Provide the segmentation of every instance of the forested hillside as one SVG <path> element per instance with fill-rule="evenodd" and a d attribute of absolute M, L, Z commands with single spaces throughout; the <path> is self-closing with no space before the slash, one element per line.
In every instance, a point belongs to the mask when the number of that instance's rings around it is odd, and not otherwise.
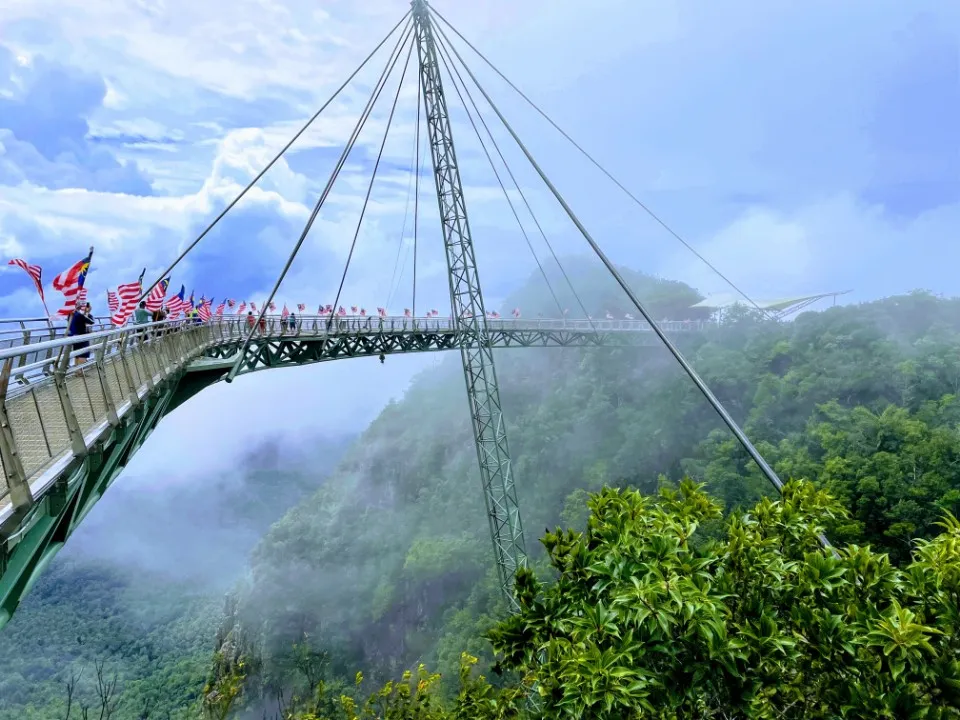
<path fill-rule="evenodd" d="M 225 592 L 244 572 L 249 551 L 274 520 L 322 483 L 351 439 L 314 441 L 309 448 L 288 447 L 281 439 L 266 438 L 227 475 L 185 481 L 181 476 L 169 485 L 145 485 L 136 478 L 121 477 L 85 521 L 0 634 L 0 720 L 58 720 L 66 717 L 67 682 L 78 676 L 71 717 L 80 718 L 82 704 L 93 708 L 91 717 L 100 717 L 101 702 L 97 698 L 97 664 L 102 664 L 102 678 L 108 687 L 117 679 L 108 704 L 115 709 L 114 720 L 197 718 L 197 703 L 209 665 L 210 653 L 223 610 Z"/>
<path fill-rule="evenodd" d="M 248 701 L 259 692 L 267 709 L 305 677 L 290 652 L 295 642 L 323 652 L 327 678 L 350 680 L 359 668 L 374 679 L 393 677 L 422 660 L 442 673 L 447 692 L 454 689 L 462 650 L 478 656 L 483 667 L 493 659 L 483 634 L 505 610 L 495 586 L 488 532 L 458 358 L 452 357 L 439 369 L 419 379 L 401 402 L 389 405 L 345 457 L 334 478 L 273 526 L 252 555 L 252 582 L 241 590 L 239 617 L 262 662 L 250 674 Z M 748 313 L 728 317 L 720 327 L 681 342 L 685 353 L 784 478 L 810 478 L 833 492 L 853 515 L 827 528 L 835 540 L 873 545 L 899 563 L 907 560 L 910 539 L 931 535 L 944 510 L 960 511 L 960 400 L 960 303 L 917 293 L 858 306 L 836 307 L 779 324 L 760 321 Z M 703 482 L 726 509 L 748 506 L 771 491 L 700 395 L 662 348 L 503 351 L 496 359 L 529 552 L 542 561 L 543 527 L 584 526 L 587 494 L 613 484 L 654 494 L 665 478 L 676 482 L 685 474 Z M 658 317 L 684 317 L 697 294 L 685 286 L 634 275 L 630 281 Z M 586 298 L 592 314 L 625 309 L 604 289 Z M 536 299 L 529 289 L 519 296 L 528 308 Z"/>
<path fill-rule="evenodd" d="M 414 677 L 452 697 L 458 687 L 458 668 L 476 664 L 488 672 L 495 658 L 486 633 L 507 615 L 498 592 L 459 360 L 452 352 L 440 366 L 416 380 L 343 454 L 322 444 L 294 457 L 282 446 L 259 448 L 235 475 L 204 486 L 126 497 L 121 480 L 0 634 L 0 720 L 65 718 L 65 681 L 84 667 L 77 695 L 90 703 L 95 695 L 97 661 L 105 663 L 104 678 L 118 677 L 113 720 L 198 717 L 202 697 L 213 718 L 246 685 L 235 704 L 244 720 L 280 717 L 320 681 L 328 710 L 314 717 L 339 717 L 340 691 L 350 691 L 359 669 L 370 684 L 397 677 L 422 661 L 442 677 Z M 530 597 L 523 615 L 540 628 L 538 637 L 501 625 L 495 637 L 506 675 L 488 675 L 499 689 L 499 712 L 522 675 L 536 670 L 530 644 L 565 632 L 585 601 L 585 575 L 564 578 L 574 551 L 611 561 L 626 550 L 614 541 L 611 528 L 630 535 L 632 552 L 660 557 L 672 536 L 684 551 L 690 522 L 698 523 L 698 546 L 722 540 L 706 560 L 677 555 L 678 572 L 690 573 L 691 563 L 709 563 L 711 616 L 703 609 L 698 627 L 713 627 L 724 612 L 747 618 L 757 608 L 790 608 L 807 592 L 813 576 L 833 584 L 810 613 L 762 630 L 788 638 L 809 630 L 818 613 L 851 607 L 841 572 L 868 573 L 883 588 L 843 623 L 883 623 L 892 597 L 906 606 L 940 612 L 942 631 L 952 639 L 957 625 L 928 592 L 945 570 L 932 557 L 954 542 L 948 538 L 926 552 L 931 557 L 909 566 L 912 540 L 933 536 L 945 510 L 960 513 L 960 303 L 921 293 L 799 316 L 793 323 L 761 321 L 746 311 L 728 317 L 703 334 L 686 336 L 678 342 L 714 391 L 784 478 L 808 478 L 837 497 L 848 517 L 833 516 L 830 504 L 805 490 L 786 508 L 760 505 L 760 524 L 723 523 L 707 499 L 687 486 L 683 501 L 662 500 L 669 513 L 644 505 L 639 496 L 600 494 L 606 520 L 594 513 L 594 542 L 548 534 L 551 558 L 539 541 L 548 527 L 585 528 L 589 495 L 609 485 L 653 495 L 687 475 L 705 484 L 720 509 L 751 508 L 770 488 L 664 348 L 510 349 L 496 355 L 514 469 L 529 549 L 541 579 L 562 578 L 547 598 L 557 612 L 546 619 Z M 735 666 L 716 676 L 697 675 L 710 688 L 740 686 L 740 697 L 715 702 L 766 702 L 784 717 L 802 717 L 810 697 L 840 697 L 837 692 L 894 693 L 877 685 L 846 687 L 842 668 L 833 675 L 807 664 L 809 654 L 796 648 L 770 659 L 750 656 L 760 675 L 738 676 Z M 690 308 L 700 298 L 689 286 L 630 274 L 628 278 L 657 317 L 696 318 Z M 835 542 L 869 544 L 888 555 L 900 573 L 863 554 L 830 568 L 812 559 L 809 523 L 822 523 Z M 574 280 L 590 313 L 622 315 L 630 310 L 608 279 L 580 270 Z M 936 671 L 909 666 L 905 681 L 931 699 L 952 682 L 950 640 L 936 645 Z M 232 586 L 238 609 L 219 628 L 228 655 L 239 643 L 244 668 L 216 666 L 221 681 L 205 693 L 225 589 Z M 670 693 L 703 648 L 683 645 L 669 660 L 676 680 L 659 677 L 643 691 L 667 704 L 693 702 Z M 556 315 L 534 283 L 507 300 L 503 309 Z M 829 653 L 865 642 L 862 657 L 873 661 L 866 631 L 835 637 Z M 763 696 L 763 679 L 791 673 L 789 697 Z M 498 692 L 474 679 L 461 702 L 473 702 Z M 563 695 L 588 681 L 544 688 L 563 707 Z M 746 565 L 742 538 L 766 538 Z M 727 574 L 744 584 L 735 600 L 727 592 Z M 494 704 L 479 705 L 462 717 L 488 717 Z M 690 603 L 706 602 L 703 588 L 685 588 Z M 608 588 L 618 598 L 633 590 L 617 583 Z M 574 314 L 577 300 L 559 293 Z M 632 517 L 628 529 L 615 512 Z"/>

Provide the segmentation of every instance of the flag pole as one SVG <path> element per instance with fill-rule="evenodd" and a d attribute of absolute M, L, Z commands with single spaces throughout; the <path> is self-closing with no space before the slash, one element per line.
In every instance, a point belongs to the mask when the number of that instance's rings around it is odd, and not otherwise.
<path fill-rule="evenodd" d="M 89 273 L 92 265 L 92 259 L 94 252 L 94 246 L 90 246 L 87 261 L 88 266 L 86 273 L 84 277 L 84 286 L 85 288 L 86 277 Z"/>

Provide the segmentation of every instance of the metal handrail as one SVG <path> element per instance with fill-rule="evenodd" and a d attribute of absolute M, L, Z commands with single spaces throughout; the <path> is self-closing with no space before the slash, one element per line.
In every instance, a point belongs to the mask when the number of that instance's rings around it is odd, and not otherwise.
<path fill-rule="evenodd" d="M 197 324 L 194 320 L 179 319 L 139 324 L 73 336 L 63 336 L 55 339 L 22 345 L 0 350 L 0 361 L 21 356 L 25 354 L 57 349 L 80 342 L 93 342 L 105 338 L 127 334 L 138 334 L 150 329 L 174 329 Z M 628 320 L 572 320 L 543 318 L 534 320 L 497 318 L 486 320 L 487 327 L 495 329 L 558 329 L 594 331 L 652 331 L 651 326 L 644 321 Z M 455 324 L 450 318 L 434 318 L 339 316 L 331 322 L 331 332 L 341 333 L 341 324 L 348 324 L 343 330 L 357 329 L 382 330 L 386 324 L 392 329 L 397 329 L 397 323 L 401 324 L 400 330 L 434 329 L 455 330 Z M 664 321 L 666 331 L 703 329 L 704 321 Z M 324 315 L 298 316 L 296 321 L 298 332 L 306 321 L 312 321 L 314 331 L 319 331 L 321 324 L 325 326 L 330 316 Z M 217 326 L 235 324 L 246 325 L 246 316 L 241 315 L 219 318 L 212 318 L 203 324 L 209 326 Z M 286 329 L 286 322 L 279 315 L 265 316 L 273 326 L 279 322 L 281 329 Z M 67 328 L 56 328 L 64 332 Z"/>

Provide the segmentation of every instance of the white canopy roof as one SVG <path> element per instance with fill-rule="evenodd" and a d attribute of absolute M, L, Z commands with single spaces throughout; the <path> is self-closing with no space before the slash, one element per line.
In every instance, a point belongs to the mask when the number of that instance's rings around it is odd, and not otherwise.
<path fill-rule="evenodd" d="M 799 306 L 804 306 L 821 299 L 842 295 L 851 291 L 832 292 L 803 296 L 794 296 L 768 300 L 755 299 L 756 303 L 760 308 L 782 313 Z M 741 296 L 731 293 L 720 293 L 709 296 L 691 307 L 697 308 L 718 309 L 728 308 L 736 305 L 750 306 Z"/>

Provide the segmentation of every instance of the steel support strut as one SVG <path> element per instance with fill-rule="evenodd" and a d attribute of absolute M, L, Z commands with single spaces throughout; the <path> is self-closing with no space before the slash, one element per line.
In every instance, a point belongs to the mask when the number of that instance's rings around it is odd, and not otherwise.
<path fill-rule="evenodd" d="M 512 601 L 514 575 L 517 569 L 526 565 L 527 559 L 493 357 L 472 240 L 440 72 L 429 8 L 425 0 L 412 0 L 412 7 L 418 46 L 420 77 L 426 122 L 429 136 L 449 277 L 453 316 L 461 337 L 461 354 L 481 476 L 500 581 L 504 591 Z"/>

